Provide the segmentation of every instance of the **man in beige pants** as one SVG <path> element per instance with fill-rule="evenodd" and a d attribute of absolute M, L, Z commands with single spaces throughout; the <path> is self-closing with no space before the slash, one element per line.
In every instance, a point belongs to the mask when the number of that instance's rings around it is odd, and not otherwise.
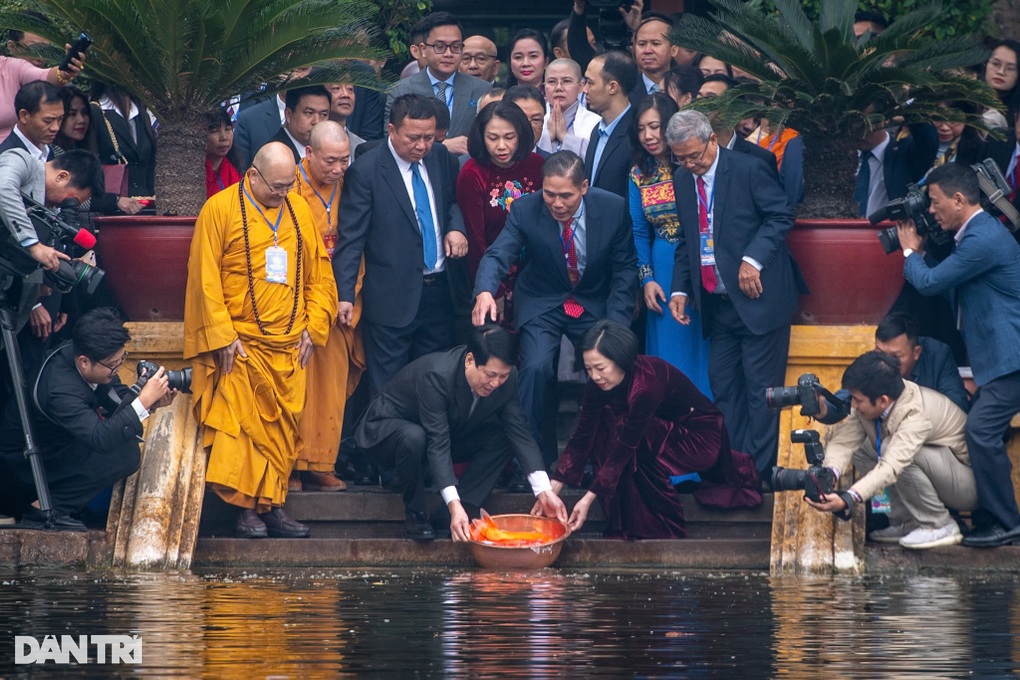
<path fill-rule="evenodd" d="M 826 446 L 825 464 L 839 475 L 851 460 L 861 477 L 845 493 L 825 495 L 821 502 L 805 501 L 817 510 L 844 513 L 888 487 L 894 523 L 889 529 L 873 533 L 873 538 L 889 541 L 895 538 L 902 547 L 920 549 L 960 543 L 962 532 L 948 510 L 972 510 L 978 508 L 978 497 L 964 437 L 966 414 L 944 395 L 902 379 L 897 357 L 873 350 L 857 358 L 844 373 L 842 387 L 850 391 L 852 407 L 851 416 L 831 429 Z"/>

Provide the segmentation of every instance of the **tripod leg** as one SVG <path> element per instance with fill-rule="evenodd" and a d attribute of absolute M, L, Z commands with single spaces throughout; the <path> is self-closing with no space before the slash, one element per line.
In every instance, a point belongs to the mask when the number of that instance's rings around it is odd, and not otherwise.
<path fill-rule="evenodd" d="M 0 307 L 0 335 L 6 355 L 13 387 L 13 392 L 25 441 L 24 454 L 30 465 L 38 497 L 41 513 L 46 520 L 47 528 L 51 528 L 53 509 L 45 472 L 32 428 L 25 391 L 25 377 L 22 370 L 21 359 L 14 330 L 14 315 L 10 309 Z"/>

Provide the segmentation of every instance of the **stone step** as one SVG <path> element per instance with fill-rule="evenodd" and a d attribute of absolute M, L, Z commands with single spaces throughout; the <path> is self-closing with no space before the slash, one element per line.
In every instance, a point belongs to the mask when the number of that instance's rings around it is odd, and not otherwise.
<path fill-rule="evenodd" d="M 422 542 L 398 538 L 350 539 L 313 538 L 301 539 L 254 539 L 199 538 L 193 564 L 194 568 L 233 567 L 304 567 L 439 566 L 476 567 L 469 545 L 444 539 Z M 573 537 L 566 540 L 556 566 L 567 568 L 590 568 L 639 567 L 652 568 L 761 570 L 769 567 L 770 544 L 768 539 L 705 539 L 629 541 L 582 537 Z"/>

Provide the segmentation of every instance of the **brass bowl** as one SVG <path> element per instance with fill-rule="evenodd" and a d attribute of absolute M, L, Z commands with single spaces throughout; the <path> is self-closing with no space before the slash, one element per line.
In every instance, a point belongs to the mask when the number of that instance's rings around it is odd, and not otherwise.
<path fill-rule="evenodd" d="M 550 566 L 559 557 L 563 541 L 570 533 L 567 526 L 555 518 L 538 517 L 526 514 L 506 514 L 491 516 L 498 528 L 507 531 L 539 531 L 549 536 L 556 536 L 551 542 L 532 547 L 515 547 L 495 545 L 469 540 L 472 553 L 479 566 L 489 569 L 536 569 Z"/>

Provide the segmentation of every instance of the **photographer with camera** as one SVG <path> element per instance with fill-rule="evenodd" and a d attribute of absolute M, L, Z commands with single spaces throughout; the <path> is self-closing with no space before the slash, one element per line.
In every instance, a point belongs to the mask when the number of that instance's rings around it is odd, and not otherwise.
<path fill-rule="evenodd" d="M 1020 247 L 1005 226 L 981 208 L 978 175 L 971 167 L 952 163 L 933 169 L 927 178 L 930 212 L 943 230 L 955 233 L 952 251 L 940 263 L 924 254 L 925 239 L 919 236 L 911 220 L 897 222 L 898 237 L 903 247 L 905 278 L 924 296 L 948 294 L 967 348 L 977 389 L 966 423 L 967 448 L 971 453 L 983 517 L 977 518 L 978 528 L 964 539 L 964 546 L 993 547 L 1020 541 L 1020 516 L 1010 477 L 1011 466 L 1003 438 L 1014 414 L 1020 411 L 1020 280 Z"/>
<path fill-rule="evenodd" d="M 84 524 L 68 516 L 82 509 L 94 495 L 137 470 L 140 460 L 139 445 L 143 431 L 142 423 L 154 409 L 171 404 L 178 390 L 170 390 L 167 374 L 161 366 L 144 383 L 132 388 L 123 385 L 116 373 L 129 356 L 124 347 L 131 338 L 117 312 L 111 308 L 99 308 L 86 313 L 74 327 L 72 341 L 61 346 L 47 357 L 29 392 L 29 401 L 33 404 L 32 417 L 53 504 L 58 518 L 55 529 L 84 530 Z M 29 505 L 37 497 L 29 462 L 23 454 L 20 422 L 8 412 L 0 430 L 0 478 L 5 480 L 5 493 L 0 494 L 0 513 L 21 515 L 20 528 L 41 528 L 44 523 L 38 511 Z"/>
<path fill-rule="evenodd" d="M 830 468 L 838 476 L 850 461 L 862 476 L 844 493 L 823 495 L 817 502 L 806 497 L 805 502 L 820 511 L 833 512 L 848 520 L 855 505 L 886 489 L 890 499 L 891 527 L 870 533 L 872 540 L 898 543 L 905 548 L 922 549 L 959 543 L 964 536 L 948 510 L 972 510 L 978 507 L 978 494 L 964 436 L 966 416 L 948 397 L 901 378 L 899 362 L 894 356 L 875 350 L 858 357 L 844 372 L 841 386 L 850 392 L 852 409 L 851 416 L 831 429 L 827 443 L 823 465 Z"/>

